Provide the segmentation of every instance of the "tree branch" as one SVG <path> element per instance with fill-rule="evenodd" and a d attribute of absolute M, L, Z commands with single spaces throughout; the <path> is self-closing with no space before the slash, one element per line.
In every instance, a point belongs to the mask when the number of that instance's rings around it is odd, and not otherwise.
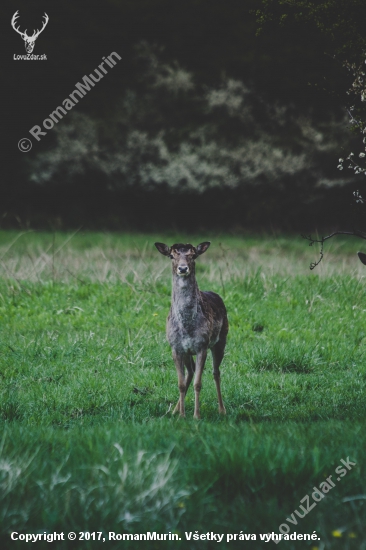
<path fill-rule="evenodd" d="M 366 233 L 362 231 L 358 230 L 351 231 L 336 231 L 320 239 L 315 239 L 310 235 L 300 235 L 305 239 L 309 241 L 309 246 L 311 246 L 315 243 L 320 243 L 321 245 L 318 261 L 310 263 L 310 270 L 312 270 L 322 261 L 324 254 L 324 242 L 329 239 L 337 235 L 342 235 L 355 236 L 366 240 Z"/>

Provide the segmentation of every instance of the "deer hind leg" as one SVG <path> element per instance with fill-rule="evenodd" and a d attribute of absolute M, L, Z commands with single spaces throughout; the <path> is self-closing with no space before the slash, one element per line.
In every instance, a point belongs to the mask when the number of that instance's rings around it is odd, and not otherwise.
<path fill-rule="evenodd" d="M 184 362 L 187 369 L 187 374 L 185 380 L 185 394 L 186 396 L 189 387 L 193 378 L 194 373 L 195 369 L 195 364 L 194 360 L 192 356 L 186 356 L 185 360 Z M 180 399 L 179 399 L 172 413 L 172 414 L 176 414 L 180 409 Z"/>
<path fill-rule="evenodd" d="M 220 414 L 226 414 L 226 410 L 224 406 L 221 393 L 220 378 L 220 367 L 224 354 L 225 347 L 226 343 L 226 337 L 222 337 L 215 345 L 211 350 L 212 354 L 213 362 L 213 376 L 215 381 L 218 399 L 219 411 Z"/>
<path fill-rule="evenodd" d="M 197 352 L 196 362 L 195 377 L 194 381 L 195 401 L 194 418 L 199 419 L 200 417 L 200 410 L 199 397 L 202 385 L 201 381 L 204 367 L 207 355 L 207 349 Z"/>

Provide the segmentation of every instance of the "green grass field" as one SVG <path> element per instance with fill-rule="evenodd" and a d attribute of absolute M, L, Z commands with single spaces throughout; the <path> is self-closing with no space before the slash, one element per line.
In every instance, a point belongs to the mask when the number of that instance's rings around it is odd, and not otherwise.
<path fill-rule="evenodd" d="M 219 292 L 227 305 L 230 327 L 227 349 L 222 368 L 222 388 L 227 417 L 219 417 L 210 359 L 206 364 L 201 395 L 201 422 L 193 421 L 193 389 L 186 395 L 186 421 L 170 416 L 178 397 L 176 372 L 165 336 L 165 322 L 170 304 L 171 278 L 170 263 L 152 247 L 155 240 L 171 243 L 186 240 L 183 235 L 166 234 L 146 235 L 136 234 L 0 232 L 0 419 L 1 548 L 27 548 L 30 543 L 10 540 L 10 533 L 96 532 L 124 534 L 153 532 L 178 534 L 182 541 L 58 542 L 56 548 L 267 548 L 276 545 L 259 540 L 259 533 L 279 532 L 279 525 L 288 524 L 291 533 L 317 533 L 319 541 L 281 541 L 279 548 L 346 549 L 366 548 L 365 524 L 366 390 L 366 269 L 355 256 L 361 242 L 349 240 L 329 241 L 322 264 L 311 273 L 308 266 L 318 255 L 301 237 L 206 235 L 188 236 L 190 242 L 213 241 L 210 250 L 196 262 L 199 288 Z M 304 516 L 299 502 L 331 475 L 335 486 Z M 185 533 L 225 533 L 222 542 L 186 540 Z M 227 534 L 257 534 L 257 541 L 226 541 Z M 356 464 L 337 479 L 336 468 L 347 458 Z M 50 542 L 34 543 L 36 548 L 50 548 Z"/>

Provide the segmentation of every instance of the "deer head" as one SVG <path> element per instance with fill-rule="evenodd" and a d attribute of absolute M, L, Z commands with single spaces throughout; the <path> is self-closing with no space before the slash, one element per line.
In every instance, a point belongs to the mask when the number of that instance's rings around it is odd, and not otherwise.
<path fill-rule="evenodd" d="M 39 31 L 38 29 L 34 31 L 32 36 L 27 36 L 27 28 L 23 34 L 15 25 L 16 20 L 19 16 L 19 11 L 16 11 L 11 20 L 11 24 L 14 30 L 20 34 L 25 43 L 25 48 L 27 53 L 32 53 L 34 48 L 35 42 L 39 35 L 44 29 L 49 21 L 49 16 L 45 13 L 44 15 L 45 19 L 42 27 Z"/>
<path fill-rule="evenodd" d="M 197 257 L 205 252 L 210 245 L 210 242 L 204 242 L 195 247 L 190 244 L 185 244 L 181 243 L 175 244 L 170 247 L 163 243 L 156 242 L 155 245 L 160 253 L 172 259 L 172 266 L 173 274 L 179 277 L 187 277 L 195 272 L 194 261 Z"/>

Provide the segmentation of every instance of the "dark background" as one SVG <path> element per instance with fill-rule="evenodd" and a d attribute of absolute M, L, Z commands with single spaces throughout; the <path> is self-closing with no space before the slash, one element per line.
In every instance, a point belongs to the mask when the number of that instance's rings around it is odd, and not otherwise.
<path fill-rule="evenodd" d="M 63 2 L 17 0 L 1 4 L 3 144 L 0 211 L 1 227 L 71 228 L 120 229 L 191 228 L 309 230 L 347 225 L 352 191 L 363 186 L 362 176 L 337 171 L 338 158 L 348 154 L 354 144 L 345 116 L 347 76 L 339 60 L 333 58 L 326 37 L 309 24 L 293 22 L 285 27 L 272 26 L 256 37 L 257 24 L 253 12 L 262 4 L 257 0 L 186 0 L 119 0 Z M 91 73 L 113 50 L 123 57 L 39 143 L 29 133 L 30 128 L 40 124 L 75 88 L 75 84 Z M 50 21 L 35 43 L 34 54 L 47 54 L 47 61 L 14 61 L 13 54 L 26 54 L 22 38 L 10 27 L 11 18 L 18 9 L 20 30 L 40 28 L 44 11 Z M 21 153 L 16 145 L 22 137 L 30 137 L 34 146 L 30 153 Z"/>

